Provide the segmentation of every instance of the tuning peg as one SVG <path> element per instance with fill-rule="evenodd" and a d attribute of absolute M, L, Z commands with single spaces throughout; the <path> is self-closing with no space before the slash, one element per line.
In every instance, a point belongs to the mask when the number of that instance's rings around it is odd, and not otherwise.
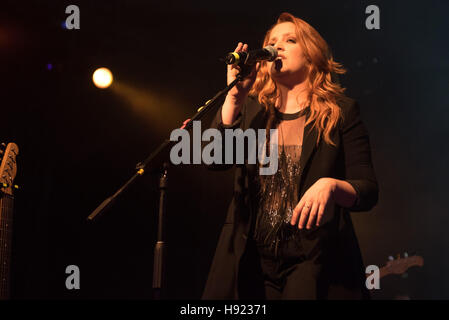
<path fill-rule="evenodd" d="M 389 261 L 393 261 L 394 259 L 394 257 L 393 256 L 389 256 L 388 259 Z"/>
<path fill-rule="evenodd" d="M 5 143 L 1 143 L 0 145 L 0 149 L 6 149 L 6 144 Z"/>

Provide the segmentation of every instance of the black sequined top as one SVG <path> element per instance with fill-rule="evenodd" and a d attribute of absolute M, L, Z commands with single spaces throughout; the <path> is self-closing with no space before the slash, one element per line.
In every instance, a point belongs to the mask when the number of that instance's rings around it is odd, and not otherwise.
<path fill-rule="evenodd" d="M 276 111 L 276 119 L 275 126 L 278 130 L 278 171 L 273 175 L 259 175 L 257 178 L 258 191 L 257 196 L 257 218 L 253 238 L 259 247 L 265 248 L 276 253 L 279 247 L 286 241 L 293 239 L 299 242 L 298 227 L 290 225 L 293 211 L 299 201 L 299 181 L 301 173 L 300 162 L 299 160 L 301 155 L 305 118 L 306 108 L 294 114 L 287 114 Z"/>

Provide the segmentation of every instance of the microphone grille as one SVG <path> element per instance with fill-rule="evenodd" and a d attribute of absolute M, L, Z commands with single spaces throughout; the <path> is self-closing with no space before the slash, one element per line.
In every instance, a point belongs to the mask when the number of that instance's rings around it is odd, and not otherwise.
<path fill-rule="evenodd" d="M 276 59 L 278 55 L 277 49 L 276 49 L 272 46 L 269 45 L 269 46 L 264 47 L 264 49 L 268 51 L 270 55 L 270 57 L 269 61 L 272 61 Z"/>

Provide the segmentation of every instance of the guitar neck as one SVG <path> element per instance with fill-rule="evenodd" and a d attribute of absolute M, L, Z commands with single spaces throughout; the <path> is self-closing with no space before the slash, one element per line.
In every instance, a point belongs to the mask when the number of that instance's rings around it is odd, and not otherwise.
<path fill-rule="evenodd" d="M 9 299 L 10 293 L 10 268 L 11 250 L 12 230 L 13 200 L 13 196 L 0 192 L 0 300 L 4 300 Z"/>
<path fill-rule="evenodd" d="M 402 274 L 406 272 L 410 267 L 417 266 L 423 266 L 424 262 L 424 259 L 420 256 L 411 256 L 413 257 L 399 258 L 399 259 L 388 262 L 387 265 L 379 269 L 379 277 L 382 278 L 390 274 Z M 367 277 L 369 276 L 368 274 Z"/>
<path fill-rule="evenodd" d="M 379 277 L 380 279 L 384 277 L 389 274 L 390 274 L 392 273 L 388 271 L 386 267 L 381 267 L 379 270 Z"/>
<path fill-rule="evenodd" d="M 385 268 L 387 267 L 381 267 L 379 270 L 379 277 L 380 279 L 389 274 L 391 274 L 391 272 L 390 272 Z M 369 274 L 364 275 L 367 277 L 368 277 L 371 275 Z"/>

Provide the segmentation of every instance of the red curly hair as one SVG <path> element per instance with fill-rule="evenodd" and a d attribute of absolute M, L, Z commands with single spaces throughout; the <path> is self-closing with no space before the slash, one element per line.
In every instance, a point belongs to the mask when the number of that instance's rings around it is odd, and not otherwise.
<path fill-rule="evenodd" d="M 305 57 L 308 63 L 309 69 L 307 80 L 307 97 L 310 104 L 310 115 L 305 125 L 313 122 L 312 128 L 315 127 L 318 131 L 317 146 L 322 136 L 325 142 L 331 145 L 335 145 L 330 138 L 331 131 L 337 126 L 338 122 L 342 116 L 341 110 L 337 103 L 338 99 L 344 97 L 344 89 L 337 83 L 333 81 L 332 74 L 343 74 L 347 71 L 340 64 L 334 61 L 327 43 L 315 29 L 306 22 L 296 17 L 289 13 L 282 13 L 275 24 L 269 29 L 265 36 L 263 43 L 264 48 L 268 44 L 271 32 L 276 25 L 286 22 L 291 22 L 295 25 L 297 41 L 302 48 Z M 253 87 L 251 88 L 250 95 L 256 97 L 260 103 L 264 106 L 268 114 L 267 131 L 272 127 L 275 117 L 275 101 L 280 98 L 280 92 L 268 72 L 267 61 L 261 63 L 259 71 Z"/>

